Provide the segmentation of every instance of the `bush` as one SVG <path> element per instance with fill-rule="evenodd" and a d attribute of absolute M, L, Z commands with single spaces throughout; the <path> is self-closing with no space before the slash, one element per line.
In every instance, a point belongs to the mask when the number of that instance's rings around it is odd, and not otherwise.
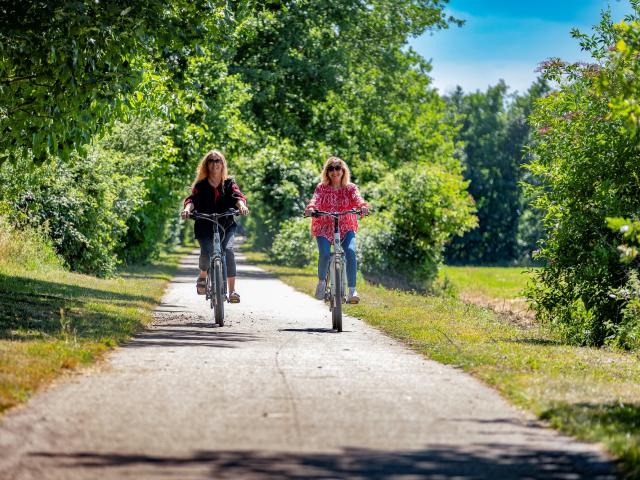
<path fill-rule="evenodd" d="M 47 224 L 47 233 L 56 249 L 72 270 L 101 275 L 111 275 L 122 260 L 142 260 L 152 254 L 167 234 L 168 219 L 177 217 L 179 209 L 176 180 L 170 171 L 170 146 L 163 143 L 162 124 L 148 120 L 116 125 L 111 134 L 85 149 L 85 154 L 73 154 L 66 163 L 54 158 L 36 167 L 29 159 L 21 159 L 12 164 L 6 162 L 0 166 L 0 200 L 9 205 L 10 222 L 23 228 Z"/>
<path fill-rule="evenodd" d="M 605 15 L 594 36 L 588 37 L 576 33 L 584 49 L 590 51 L 598 64 L 567 64 L 557 59 L 544 63 L 545 77 L 559 83 L 560 90 L 539 101 L 530 120 L 535 128 L 531 153 L 534 159 L 528 167 L 541 184 L 530 187 L 535 197 L 534 206 L 541 209 L 546 233 L 538 258 L 544 263 L 528 293 L 538 318 L 554 326 L 566 340 L 576 344 L 601 345 L 606 342 L 629 343 L 620 336 L 628 330 L 629 320 L 624 313 L 627 302 L 612 293 L 625 286 L 629 280 L 630 267 L 619 262 L 617 233 L 607 227 L 607 217 L 634 218 L 638 213 L 640 165 L 635 133 L 625 130 L 626 120 L 611 109 L 612 99 L 625 97 L 624 82 L 633 81 L 640 87 L 637 75 L 617 77 L 626 60 L 618 58 L 617 51 L 610 52 L 611 44 L 620 47 L 620 30 L 611 25 L 609 17 Z M 630 65 L 637 65 L 638 46 L 629 59 Z"/>
<path fill-rule="evenodd" d="M 296 267 L 302 267 L 310 264 L 312 261 L 317 260 L 317 249 L 310 233 L 309 219 L 299 218 L 292 218 L 282 223 L 281 229 L 274 239 L 271 249 L 272 258 L 278 264 Z"/>
<path fill-rule="evenodd" d="M 363 273 L 373 280 L 393 285 L 422 291 L 430 289 L 432 282 L 436 279 L 438 266 L 442 262 L 444 245 L 454 235 L 459 235 L 476 225 L 473 202 L 466 190 L 467 183 L 462 178 L 460 172 L 451 171 L 442 165 L 409 165 L 389 173 L 383 181 L 364 189 L 370 199 L 374 209 L 374 217 L 364 222 L 359 247 Z"/>
<path fill-rule="evenodd" d="M 636 349 L 640 348 L 640 277 L 637 269 L 630 272 L 628 281 L 623 287 L 613 291 L 612 295 L 622 303 L 621 314 L 621 319 L 619 323 L 607 325 L 608 329 L 613 332 L 609 338 L 607 343 L 626 349 Z"/>

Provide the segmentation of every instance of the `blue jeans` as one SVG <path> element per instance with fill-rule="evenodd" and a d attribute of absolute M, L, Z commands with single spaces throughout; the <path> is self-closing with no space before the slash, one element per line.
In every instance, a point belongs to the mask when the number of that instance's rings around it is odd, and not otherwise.
<path fill-rule="evenodd" d="M 219 231 L 221 239 L 221 245 L 223 261 L 223 265 L 225 278 L 236 276 L 236 265 L 233 247 L 233 242 L 235 234 L 235 226 L 227 227 L 226 234 L 220 227 Z M 210 258 L 213 253 L 213 237 L 205 237 L 203 238 L 197 238 L 201 251 L 199 259 L 199 269 L 203 271 L 209 270 Z"/>
<path fill-rule="evenodd" d="M 356 256 L 356 245 L 355 232 L 349 230 L 341 240 L 341 244 L 345 252 L 346 260 L 347 283 L 349 288 L 355 288 L 356 284 L 357 261 Z M 330 248 L 331 242 L 323 236 L 316 237 L 319 252 L 318 273 L 318 278 L 324 281 L 329 266 L 330 258 Z"/>

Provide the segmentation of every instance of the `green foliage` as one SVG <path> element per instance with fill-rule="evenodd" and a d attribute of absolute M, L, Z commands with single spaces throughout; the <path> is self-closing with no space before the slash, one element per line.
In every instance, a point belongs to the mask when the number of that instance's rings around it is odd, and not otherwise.
<path fill-rule="evenodd" d="M 248 226 L 253 236 L 253 241 L 257 248 L 269 248 L 284 221 L 293 217 L 300 217 L 304 211 L 307 199 L 317 183 L 316 168 L 311 159 L 311 151 L 304 148 L 297 148 L 288 141 L 278 142 L 274 138 L 271 143 L 260 150 L 250 159 L 239 160 L 243 168 L 239 178 L 240 184 L 250 192 L 249 203 L 252 212 L 248 220 Z"/>
<path fill-rule="evenodd" d="M 57 250 L 67 263 L 78 271 L 111 274 L 118 262 L 114 252 L 126 230 L 126 219 L 141 202 L 141 185 L 138 179 L 129 177 L 118 168 L 127 161 L 124 155 L 94 147 L 85 159 L 76 155 L 67 163 L 49 162 L 31 170 L 25 161 L 18 161 L 16 165 L 4 164 L 0 174 L 2 181 L 2 197 L 16 209 L 12 221 L 18 225 L 36 226 L 45 224 Z"/>
<path fill-rule="evenodd" d="M 640 196 L 640 166 L 637 137 L 633 131 L 626 129 L 628 119 L 612 107 L 612 99 L 624 98 L 628 90 L 625 83 L 621 83 L 618 75 L 626 59 L 608 48 L 617 44 L 620 29 L 613 26 L 609 15 L 605 14 L 594 35 L 589 37 L 575 32 L 585 50 L 590 51 L 599 64 L 567 64 L 557 59 L 550 60 L 543 65 L 546 77 L 559 83 L 559 90 L 539 101 L 531 119 L 535 129 L 535 141 L 531 150 L 533 161 L 527 166 L 540 183 L 531 187 L 536 206 L 544 212 L 545 237 L 539 257 L 545 264 L 536 276 L 537 283 L 528 291 L 539 319 L 556 326 L 567 340 L 580 344 L 601 345 L 606 341 L 628 343 L 618 338 L 622 333 L 618 326 L 623 322 L 626 301 L 613 294 L 630 281 L 629 266 L 619 262 L 616 234 L 607 225 L 607 217 L 633 217 L 638 215 L 637 200 Z M 640 9 L 635 5 L 635 14 L 640 13 Z"/>
<path fill-rule="evenodd" d="M 613 232 L 618 232 L 623 236 L 624 243 L 618 246 L 620 262 L 628 267 L 626 284 L 622 287 L 613 290 L 611 294 L 622 304 L 621 313 L 622 318 L 618 324 L 612 323 L 607 326 L 615 332 L 610 339 L 610 343 L 623 348 L 634 349 L 640 348 L 640 271 L 638 261 L 638 250 L 640 246 L 640 222 L 622 218 L 607 218 L 607 225 Z"/>
<path fill-rule="evenodd" d="M 302 267 L 308 265 L 315 259 L 317 259 L 317 249 L 310 233 L 309 220 L 302 218 L 292 218 L 283 222 L 280 230 L 275 237 L 271 249 L 272 260 L 277 264 L 295 267 Z"/>
<path fill-rule="evenodd" d="M 126 218 L 126 231 L 117 250 L 118 258 L 128 262 L 136 262 L 143 261 L 156 254 L 165 242 L 176 243 L 179 233 L 178 218 L 185 184 L 176 166 L 177 152 L 167 132 L 168 124 L 159 120 L 134 118 L 128 124 L 118 123 L 111 134 L 105 137 L 101 142 L 109 152 L 121 152 L 128 158 L 123 173 L 140 182 L 142 187 L 139 192 L 140 197 L 135 209 Z"/>
<path fill-rule="evenodd" d="M 375 280 L 382 282 L 388 281 L 404 287 L 419 290 L 426 290 L 437 276 L 437 269 L 442 260 L 444 245 L 454 235 L 459 235 L 476 225 L 473 203 L 465 189 L 466 183 L 458 172 L 452 172 L 440 165 L 424 164 L 406 166 L 388 174 L 376 188 L 368 190 L 368 197 L 374 207 L 375 219 L 364 227 L 360 244 L 363 272 Z"/>
<path fill-rule="evenodd" d="M 118 262 L 147 259 L 166 238 L 179 236 L 174 221 L 179 197 L 185 196 L 198 160 L 211 148 L 222 148 L 228 157 L 230 170 L 247 196 L 252 213 L 245 226 L 258 247 L 268 248 L 287 220 L 300 215 L 316 183 L 320 164 L 332 153 L 348 161 L 359 184 L 381 182 L 390 171 L 410 165 L 433 164 L 455 177 L 460 175 L 459 161 L 455 157 L 454 129 L 428 75 L 430 65 L 406 46 L 407 37 L 461 22 L 444 15 L 445 0 L 353 2 L 348 0 L 201 2 L 161 0 L 97 3 L 86 0 L 43 3 L 30 0 L 3 5 L 0 38 L 0 154 L 12 158 L 12 165 L 3 167 L 0 197 L 18 210 L 12 221 L 18 225 L 46 221 L 55 246 L 73 269 L 109 274 Z M 427 230 L 415 229 L 403 242 L 409 252 L 423 252 L 422 243 L 434 241 Z M 43 165 L 35 170 L 28 166 L 32 160 Z"/>
<path fill-rule="evenodd" d="M 465 168 L 465 176 L 470 182 L 469 191 L 476 202 L 479 227 L 466 233 L 463 237 L 454 239 L 447 248 L 446 255 L 448 263 L 509 263 L 532 250 L 539 235 L 539 217 L 521 201 L 523 195 L 519 184 L 522 180 L 523 147 L 529 136 L 529 126 L 526 120 L 534 101 L 550 89 L 544 80 L 537 80 L 525 95 L 507 94 L 508 88 L 502 81 L 486 91 L 464 94 L 460 88 L 446 100 L 456 115 L 462 123 L 456 139 L 464 144 L 463 156 Z"/>
<path fill-rule="evenodd" d="M 48 162 L 36 167 L 28 159 L 19 159 L 15 164 L 5 163 L 0 168 L 0 196 L 10 207 L 12 224 L 36 227 L 44 224 L 58 252 L 72 269 L 104 275 L 112 274 L 122 258 L 146 258 L 164 237 L 164 227 L 170 212 L 176 214 L 177 195 L 167 192 L 175 180 L 165 174 L 166 163 L 156 162 L 155 156 L 164 151 L 161 125 L 148 122 L 128 125 L 119 125 L 113 133 L 87 149 L 87 156 L 75 154 L 67 161 Z"/>
<path fill-rule="evenodd" d="M 638 258 L 638 249 L 640 246 L 640 221 L 632 221 L 628 219 L 620 218 L 607 218 L 607 224 L 610 229 L 615 232 L 619 232 L 622 236 L 625 242 L 617 247 L 620 253 L 620 261 L 626 264 L 630 264 Z"/>
<path fill-rule="evenodd" d="M 64 1 L 11 0 L 0 5 L 0 155 L 21 155 L 31 151 L 32 158 L 39 162 L 44 161 L 48 155 L 59 155 L 67 159 L 71 152 L 86 144 L 115 118 L 122 118 L 130 109 L 137 111 L 152 93 L 149 83 L 159 85 L 166 77 L 179 78 L 189 56 L 204 37 L 214 43 L 225 29 L 215 27 L 221 23 L 219 7 L 213 2 L 193 2 L 185 0 L 161 0 L 96 2 L 92 0 Z"/>

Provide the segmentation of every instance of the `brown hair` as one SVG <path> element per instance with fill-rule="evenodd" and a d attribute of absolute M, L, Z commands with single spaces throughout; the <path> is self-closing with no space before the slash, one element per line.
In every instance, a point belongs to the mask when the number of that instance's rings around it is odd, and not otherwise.
<path fill-rule="evenodd" d="M 328 174 L 327 170 L 329 166 L 339 163 L 342 167 L 343 173 L 341 180 L 341 186 L 344 187 L 350 183 L 350 171 L 347 165 L 343 160 L 338 157 L 334 156 L 330 156 L 326 161 L 323 167 L 321 175 L 321 183 L 325 185 L 330 185 L 331 181 Z"/>
<path fill-rule="evenodd" d="M 196 169 L 196 176 L 194 181 L 192 187 L 202 180 L 208 177 L 209 172 L 208 169 L 208 164 L 215 159 L 219 158 L 222 162 L 222 176 L 221 181 L 224 182 L 228 177 L 229 179 L 226 159 L 222 152 L 218 150 L 211 150 L 203 157 Z"/>

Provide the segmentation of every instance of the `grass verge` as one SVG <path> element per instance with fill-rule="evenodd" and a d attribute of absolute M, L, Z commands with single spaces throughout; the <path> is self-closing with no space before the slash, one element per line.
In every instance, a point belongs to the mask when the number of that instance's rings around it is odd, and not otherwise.
<path fill-rule="evenodd" d="M 474 295 L 500 299 L 515 299 L 521 297 L 529 279 L 529 269 L 522 267 L 493 267 L 471 266 L 447 266 L 442 267 L 439 276 L 442 282 L 445 278 L 452 284 L 458 293 L 466 295 Z"/>
<path fill-rule="evenodd" d="M 389 290 L 360 281 L 358 288 L 362 301 L 359 305 L 346 305 L 345 313 L 364 320 L 428 357 L 446 364 L 458 366 L 498 390 L 513 403 L 530 411 L 559 430 L 584 440 L 601 442 L 618 461 L 626 478 L 640 480 L 640 366 L 637 355 L 618 351 L 563 345 L 544 328 L 510 322 L 491 310 L 466 303 L 453 298 L 430 297 Z M 248 260 L 276 274 L 285 282 L 306 293 L 314 292 L 316 282 L 315 269 L 283 267 L 267 263 L 263 254 L 247 251 Z"/>
<path fill-rule="evenodd" d="M 530 269 L 519 267 L 492 267 L 470 266 L 444 266 L 440 271 L 438 280 L 440 285 L 454 292 L 457 297 L 464 302 L 488 308 L 502 315 L 511 322 L 530 326 L 535 323 L 535 317 L 523 295 L 524 291 L 531 276 Z"/>
<path fill-rule="evenodd" d="M 149 264 L 129 267 L 123 270 L 114 278 L 104 279 L 68 272 L 55 264 L 36 269 L 26 270 L 8 262 L 0 262 L 0 413 L 26 400 L 36 391 L 70 369 L 93 363 L 113 347 L 129 338 L 151 321 L 153 310 L 161 298 L 166 284 L 175 273 L 180 258 L 193 248 L 189 247 L 164 254 Z"/>

